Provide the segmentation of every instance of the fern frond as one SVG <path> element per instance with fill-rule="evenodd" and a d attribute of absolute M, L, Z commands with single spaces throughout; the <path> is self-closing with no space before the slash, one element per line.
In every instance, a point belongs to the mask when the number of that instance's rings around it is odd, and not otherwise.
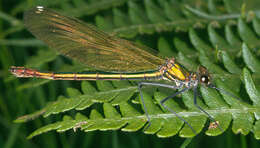
<path fill-rule="evenodd" d="M 240 15 L 241 10 L 234 9 L 234 6 L 230 5 L 230 1 L 224 1 L 225 7 L 213 4 L 209 7 L 198 6 L 194 5 L 195 9 L 201 11 L 206 9 L 211 16 L 221 16 L 232 13 L 239 14 L 237 19 L 214 19 L 200 16 L 189 9 L 186 4 L 176 2 L 176 5 L 170 5 L 172 2 L 164 1 L 158 1 L 158 6 L 154 1 L 144 0 L 143 5 L 139 5 L 134 1 L 122 2 L 120 5 L 124 3 L 128 11 L 126 12 L 119 7 L 113 9 L 111 13 L 103 14 L 100 12 L 95 18 L 97 26 L 105 29 L 109 29 L 114 33 L 126 37 L 133 37 L 139 34 L 149 34 L 157 32 L 181 31 L 187 37 L 187 41 L 176 33 L 171 39 L 171 43 L 162 35 L 159 37 L 158 44 L 159 51 L 162 55 L 173 56 L 177 58 L 178 62 L 190 70 L 194 70 L 200 64 L 208 68 L 215 78 L 216 86 L 238 96 L 243 96 L 243 100 L 248 102 L 252 101 L 254 104 L 240 102 L 222 92 L 218 92 L 209 88 L 200 87 L 200 91 L 204 101 L 199 101 L 198 104 L 220 122 L 221 128 L 225 131 L 231 125 L 234 133 L 241 133 L 245 135 L 252 131 L 257 139 L 260 139 L 259 104 L 260 95 L 258 90 L 260 65 L 259 54 L 255 49 L 259 47 L 259 33 L 260 28 L 259 18 L 254 17 L 248 22 L 245 17 Z M 82 82 L 81 91 L 71 88 L 67 90 L 69 97 L 60 96 L 56 102 L 51 102 L 44 108 L 40 111 L 17 119 L 16 122 L 24 122 L 35 118 L 41 115 L 48 117 L 49 115 L 58 114 L 68 111 L 73 110 L 79 111 L 85 109 L 90 110 L 90 115 L 77 114 L 75 118 L 64 116 L 64 120 L 51 124 L 47 125 L 33 132 L 29 137 L 30 138 L 45 132 L 53 130 L 60 132 L 66 131 L 70 129 L 76 130 L 78 128 L 86 132 L 96 130 L 109 130 L 136 131 L 146 127 L 147 124 L 146 117 L 143 113 L 137 91 L 137 86 L 127 81 L 121 82 L 114 82 L 96 81 L 96 87 L 87 82 Z M 143 132 L 147 134 L 155 134 L 159 137 L 168 137 L 178 134 L 182 137 L 191 137 L 195 136 L 190 127 L 186 125 L 173 114 L 166 111 L 158 102 L 170 93 L 159 88 L 155 92 L 147 89 L 144 97 L 148 112 L 151 117 L 151 126 Z M 191 124 L 194 129 L 199 133 L 206 127 L 207 117 L 196 109 L 193 104 L 193 95 L 190 91 L 182 95 L 184 106 L 179 105 L 175 100 L 171 100 L 167 101 L 166 105 L 173 109 L 182 117 Z M 54 59 L 53 55 L 47 58 L 49 52 L 31 58 L 29 61 L 34 61 L 33 65 L 40 66 Z M 205 134 L 213 136 L 218 135 L 224 132 L 217 129 L 206 129 Z M 102 6 L 93 8 L 89 13 L 94 13 L 113 6 L 107 7 Z M 41 83 L 27 82 L 21 89 L 39 85 Z M 107 23 L 106 17 L 112 17 L 114 21 Z M 243 94 L 242 85 L 248 94 Z M 256 77 L 252 78 L 248 68 Z M 75 7 L 81 7 L 81 4 L 75 4 Z M 34 59 L 45 59 L 38 62 Z M 70 6 L 62 6 L 72 10 Z M 170 10 L 176 12 L 173 15 Z M 170 50 L 176 47 L 176 51 Z M 241 82 L 239 79 L 242 72 Z M 85 9 L 83 4 L 81 10 Z M 199 30 L 195 28 L 203 28 Z"/>

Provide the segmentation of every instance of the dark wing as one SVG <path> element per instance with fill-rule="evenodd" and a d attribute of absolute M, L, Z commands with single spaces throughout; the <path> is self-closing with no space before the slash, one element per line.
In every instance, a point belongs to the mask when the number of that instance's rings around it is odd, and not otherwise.
<path fill-rule="evenodd" d="M 24 16 L 25 25 L 29 31 L 39 39 L 44 41 L 50 47 L 56 50 L 60 53 L 89 67 L 99 70 L 103 71 L 114 72 L 140 72 L 150 70 L 154 70 L 158 69 L 158 66 L 162 65 L 165 61 L 154 54 L 152 50 L 147 47 L 138 45 L 132 42 L 109 35 L 104 32 L 99 30 L 95 27 L 93 25 L 87 24 L 77 19 L 61 15 L 52 10 L 39 6 L 26 12 Z"/>

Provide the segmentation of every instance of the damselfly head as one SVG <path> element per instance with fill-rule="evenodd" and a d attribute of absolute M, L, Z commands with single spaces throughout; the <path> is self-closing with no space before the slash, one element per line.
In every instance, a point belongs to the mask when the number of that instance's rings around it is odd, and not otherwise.
<path fill-rule="evenodd" d="M 198 72 L 197 73 L 199 78 L 198 78 L 201 84 L 205 84 L 207 86 L 211 84 L 211 79 L 210 75 L 205 67 L 201 66 L 198 68 Z"/>
<path fill-rule="evenodd" d="M 198 69 L 197 75 L 198 73 L 200 83 L 206 85 L 207 87 L 215 89 L 221 92 L 234 98 L 240 101 L 242 101 L 241 99 L 232 93 L 225 90 L 221 88 L 216 87 L 212 82 L 210 74 L 209 74 L 207 69 L 205 67 L 201 66 Z"/>

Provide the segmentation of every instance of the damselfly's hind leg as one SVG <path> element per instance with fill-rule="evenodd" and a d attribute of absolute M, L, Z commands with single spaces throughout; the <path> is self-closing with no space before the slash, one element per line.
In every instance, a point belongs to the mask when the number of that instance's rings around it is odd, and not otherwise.
<path fill-rule="evenodd" d="M 157 86 L 169 88 L 174 89 L 176 89 L 176 87 L 171 85 L 163 84 L 159 83 L 145 82 L 142 82 L 138 83 L 138 91 L 139 89 L 140 96 L 142 103 L 145 114 L 146 115 L 148 124 L 144 130 L 145 130 L 150 127 L 151 123 L 150 120 L 151 122 L 151 120 L 146 107 L 145 104 L 143 96 L 141 89 L 143 85 Z"/>
<path fill-rule="evenodd" d="M 142 91 L 141 92 L 142 85 L 146 85 L 141 82 L 138 84 L 138 91 L 139 91 L 142 103 L 145 114 L 146 115 L 148 124 L 145 129 L 148 129 L 146 128 L 150 127 L 151 123 L 150 122 L 150 118 L 146 107 L 144 101 Z"/>

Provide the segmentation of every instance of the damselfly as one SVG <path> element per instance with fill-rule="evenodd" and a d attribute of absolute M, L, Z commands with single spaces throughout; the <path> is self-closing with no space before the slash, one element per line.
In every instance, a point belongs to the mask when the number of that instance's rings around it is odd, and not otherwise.
<path fill-rule="evenodd" d="M 174 114 L 188 125 L 195 134 L 196 132 L 192 126 L 172 109 L 166 106 L 165 102 L 171 98 L 188 90 L 193 89 L 194 93 L 194 105 L 201 111 L 206 114 L 213 123 L 214 126 L 219 125 L 217 121 L 197 104 L 197 88 L 199 84 L 203 84 L 208 87 L 214 88 L 223 91 L 212 84 L 211 79 L 205 67 L 199 67 L 197 72 L 192 73 L 187 71 L 184 67 L 177 63 L 174 58 L 164 59 L 157 56 L 155 52 L 147 47 L 107 34 L 99 30 L 95 27 L 89 24 L 84 23 L 80 20 L 62 15 L 44 7 L 39 6 L 26 12 L 24 16 L 25 25 L 28 30 L 39 39 L 42 40 L 53 49 L 57 50 L 58 52 L 91 68 L 110 73 L 92 73 L 88 72 L 84 73 L 65 73 L 43 72 L 36 70 L 13 66 L 9 69 L 11 73 L 18 77 L 33 77 L 45 79 L 60 80 L 163 80 L 172 82 L 172 85 L 152 82 L 139 82 L 138 87 L 145 114 L 148 120 L 148 128 L 150 124 L 150 119 L 145 105 L 141 88 L 145 85 L 157 86 L 181 90 L 176 93 L 167 97 L 160 101 L 161 105 Z"/>

